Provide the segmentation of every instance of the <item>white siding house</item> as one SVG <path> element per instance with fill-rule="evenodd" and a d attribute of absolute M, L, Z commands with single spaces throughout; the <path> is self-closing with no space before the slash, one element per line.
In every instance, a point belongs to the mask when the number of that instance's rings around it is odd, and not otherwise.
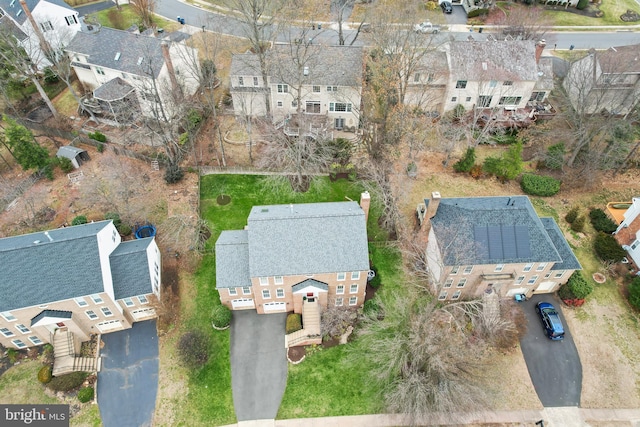
<path fill-rule="evenodd" d="M 0 0 L 0 9 L 4 19 L 10 19 L 19 31 L 14 33 L 33 62 L 41 69 L 51 65 L 44 52 L 49 49 L 56 52 L 64 48 L 81 28 L 78 12 L 61 0 Z M 43 50 L 42 41 L 33 26 L 34 22 L 49 47 Z M 33 18 L 33 22 L 29 18 L 29 12 Z"/>
<path fill-rule="evenodd" d="M 257 55 L 251 54 L 239 54 L 233 56 L 230 76 L 231 90 L 235 113 L 239 116 L 257 117 L 266 115 L 267 111 L 266 105 L 269 103 L 274 122 L 283 120 L 291 114 L 302 113 L 308 116 L 324 117 L 333 129 L 357 129 L 359 121 L 362 85 L 363 63 L 363 52 L 361 47 L 339 46 L 320 46 L 276 45 L 270 50 L 267 61 L 268 67 L 267 83 L 263 79 Z M 297 49 L 307 48 L 303 56 Z"/>
<path fill-rule="evenodd" d="M 199 87 L 200 69 L 197 50 L 183 43 L 190 35 L 178 32 L 166 35 L 162 38 L 112 29 L 103 27 L 96 33 L 78 33 L 65 50 L 80 81 L 86 89 L 92 91 L 95 99 L 116 116 L 139 109 L 143 115 L 150 117 L 163 116 L 170 118 L 173 111 L 183 106 L 182 97 L 192 96 Z M 175 97 L 180 91 L 183 96 Z"/>

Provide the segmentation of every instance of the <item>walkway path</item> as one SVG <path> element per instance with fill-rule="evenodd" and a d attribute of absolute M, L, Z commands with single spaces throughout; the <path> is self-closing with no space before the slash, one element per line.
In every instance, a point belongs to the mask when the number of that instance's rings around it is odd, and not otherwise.
<path fill-rule="evenodd" d="M 497 427 L 503 425 L 509 425 L 534 426 L 537 421 L 544 420 L 544 427 L 588 427 L 591 422 L 614 427 L 637 427 L 640 422 L 640 409 L 593 409 L 571 408 L 549 408 L 541 410 L 507 411 L 485 412 L 470 414 L 457 414 L 456 420 L 451 420 L 451 417 L 442 417 L 434 416 L 431 425 L 463 425 L 467 424 L 478 425 L 488 424 Z M 387 414 L 371 415 L 297 419 L 285 420 L 260 420 L 243 422 L 224 427 L 296 427 L 300 426 L 311 427 L 390 427 L 408 425 L 401 415 Z"/>

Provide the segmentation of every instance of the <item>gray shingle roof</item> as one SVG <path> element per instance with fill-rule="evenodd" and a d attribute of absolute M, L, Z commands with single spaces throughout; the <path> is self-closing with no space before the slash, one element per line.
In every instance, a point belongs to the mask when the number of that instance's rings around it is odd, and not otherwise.
<path fill-rule="evenodd" d="M 20 28 L 6 15 L 0 18 L 0 28 L 5 31 L 14 36 L 17 40 L 22 41 L 26 40 L 29 36 Z"/>
<path fill-rule="evenodd" d="M 251 282 L 249 272 L 249 261 L 248 232 L 245 230 L 228 230 L 221 233 L 215 245 L 216 263 L 216 288 L 242 287 L 251 287 Z"/>
<path fill-rule="evenodd" d="M 546 231 L 554 244 L 563 261 L 559 262 L 556 262 L 550 270 L 582 270 L 581 265 L 564 237 L 562 232 L 553 218 L 546 217 L 541 219 Z"/>
<path fill-rule="evenodd" d="M 95 89 L 93 93 L 94 97 L 97 99 L 109 102 L 118 100 L 122 99 L 135 90 L 132 86 L 125 81 L 119 77 L 113 79 Z"/>
<path fill-rule="evenodd" d="M 549 91 L 554 89 L 553 61 L 553 57 L 541 57 L 538 66 L 538 76 L 534 89 L 539 90 L 545 90 Z"/>
<path fill-rule="evenodd" d="M 432 220 L 433 229 L 440 244 L 445 265 L 470 265 L 542 262 L 560 262 L 562 259 L 527 196 L 495 197 L 442 198 L 435 216 Z M 492 252 L 486 246 L 486 240 L 478 238 L 475 233 L 478 227 L 487 227 L 490 239 L 494 239 L 494 244 L 502 247 L 498 252 Z M 444 246 L 442 242 L 446 242 L 447 249 L 443 250 Z"/>
<path fill-rule="evenodd" d="M 0 239 L 0 312 L 88 295 L 104 291 L 96 234 L 112 221 L 99 222 Z"/>
<path fill-rule="evenodd" d="M 307 279 L 297 284 L 292 286 L 292 292 L 296 292 L 310 286 L 313 287 L 326 291 L 328 291 L 328 284 L 314 279 Z"/>
<path fill-rule="evenodd" d="M 314 274 L 344 271 L 360 271 L 369 269 L 366 225 L 363 211 L 356 202 L 332 202 L 324 203 L 260 206 L 253 206 L 248 219 L 249 269 L 250 277 L 302 274 Z"/>
<path fill-rule="evenodd" d="M 91 33 L 78 32 L 65 49 L 66 52 L 76 53 L 88 56 L 88 63 L 98 66 L 108 68 L 135 75 L 146 76 L 152 73 L 157 78 L 164 64 L 161 48 L 162 39 L 136 34 L 110 28 L 102 27 L 99 32 Z M 119 59 L 115 59 L 119 51 Z"/>
<path fill-rule="evenodd" d="M 308 75 L 304 77 L 304 84 L 347 86 L 345 87 L 358 87 L 362 85 L 363 63 L 363 51 L 361 47 L 347 46 L 329 46 L 313 45 L 310 49 L 317 50 L 310 54 L 304 64 L 308 70 Z M 275 45 L 269 52 L 267 59 L 271 84 L 285 83 L 289 84 L 298 83 L 299 71 L 295 63 L 292 59 L 296 54 L 294 50 L 302 47 L 295 45 Z M 233 55 L 231 69 L 231 76 L 261 76 L 257 54 L 239 54 Z"/>
<path fill-rule="evenodd" d="M 503 81 L 507 80 L 516 81 L 537 81 L 537 65 L 535 59 L 535 42 L 531 40 L 524 40 L 520 41 L 458 41 L 449 43 L 450 55 L 450 72 L 454 80 L 485 81 L 494 80 Z"/>
<path fill-rule="evenodd" d="M 150 270 L 146 251 L 149 245 L 153 241 L 153 237 L 140 239 L 122 242 L 110 255 L 110 262 L 113 281 L 114 296 L 116 300 L 133 296 L 151 294 L 153 290 L 149 272 Z"/>

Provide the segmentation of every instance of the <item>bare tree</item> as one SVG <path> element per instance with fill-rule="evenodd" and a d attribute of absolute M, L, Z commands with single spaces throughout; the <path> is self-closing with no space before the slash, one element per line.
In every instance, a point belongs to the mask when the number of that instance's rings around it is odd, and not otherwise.
<path fill-rule="evenodd" d="M 43 88 L 39 80 L 39 74 L 36 66 L 37 62 L 29 58 L 25 50 L 20 44 L 12 32 L 12 25 L 7 23 L 0 28 L 0 57 L 5 65 L 10 67 L 18 74 L 27 78 L 33 83 L 41 97 L 55 118 L 59 117 L 57 110 Z M 26 39 L 26 43 L 31 43 L 35 41 L 30 39 Z"/>
<path fill-rule="evenodd" d="M 536 5 L 526 6 L 518 4 L 514 4 L 507 13 L 500 15 L 503 17 L 495 24 L 504 25 L 503 34 L 509 37 L 516 38 L 520 40 L 531 40 L 538 41 L 545 39 L 548 30 L 553 25 L 544 13 L 544 8 Z"/>
<path fill-rule="evenodd" d="M 136 15 L 141 19 L 142 25 L 146 28 L 151 28 L 155 26 L 153 21 L 156 8 L 156 0 L 132 0 L 130 3 L 133 10 Z"/>
<path fill-rule="evenodd" d="M 269 71 L 267 61 L 267 53 L 271 45 L 277 34 L 277 23 L 275 14 L 282 8 L 283 0 L 226 0 L 225 5 L 238 13 L 237 19 L 242 23 L 242 28 L 250 44 L 252 50 L 258 57 L 260 71 L 263 81 L 268 82 Z M 271 118 L 271 111 L 270 92 L 264 92 L 267 118 Z"/>
<path fill-rule="evenodd" d="M 368 368 L 368 378 L 380 387 L 386 410 L 406 415 L 409 425 L 422 425 L 434 421 L 432 417 L 438 414 L 449 421 L 454 420 L 462 407 L 469 412 L 483 408 L 487 401 L 487 391 L 481 384 L 481 372 L 486 361 L 485 342 L 472 339 L 473 329 L 466 327 L 469 321 L 464 312 L 446 311 L 437 308 L 434 299 L 430 301 L 419 295 L 397 296 L 382 304 L 385 314 L 383 321 L 373 316 L 365 318 L 359 331 L 359 346 L 353 354 L 362 364 L 363 358 Z"/>

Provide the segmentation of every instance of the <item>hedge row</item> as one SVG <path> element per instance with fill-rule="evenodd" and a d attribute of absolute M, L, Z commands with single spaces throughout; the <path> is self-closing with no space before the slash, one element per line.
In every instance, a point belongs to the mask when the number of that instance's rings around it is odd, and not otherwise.
<path fill-rule="evenodd" d="M 543 176 L 532 174 L 523 174 L 521 181 L 521 189 L 527 194 L 537 196 L 543 196 L 543 197 L 556 195 L 560 189 L 561 182 L 553 177 Z"/>

